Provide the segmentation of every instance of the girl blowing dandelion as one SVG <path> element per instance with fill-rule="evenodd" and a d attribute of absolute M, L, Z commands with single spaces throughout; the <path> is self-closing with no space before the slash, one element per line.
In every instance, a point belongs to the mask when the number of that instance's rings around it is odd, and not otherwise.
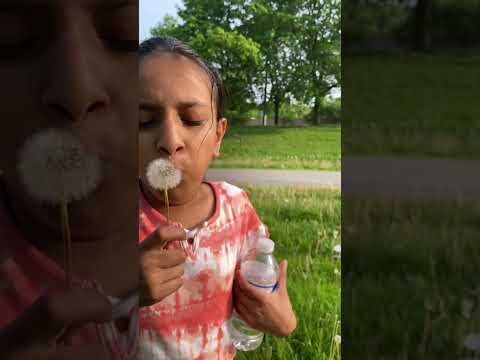
<path fill-rule="evenodd" d="M 140 45 L 140 164 L 140 190 L 139 239 L 142 251 L 141 260 L 144 287 L 141 298 L 140 321 L 141 354 L 143 359 L 232 359 L 235 355 L 227 324 L 234 306 L 242 318 L 253 327 L 273 335 L 286 336 L 294 330 L 296 323 L 286 288 L 286 260 L 280 264 L 279 290 L 269 295 L 249 285 L 237 270 L 241 261 L 253 257 L 257 239 L 268 236 L 268 230 L 258 217 L 245 192 L 227 183 L 203 181 L 211 160 L 219 156 L 221 143 L 227 127 L 227 120 L 223 117 L 224 93 L 221 80 L 216 70 L 189 48 L 174 38 L 164 37 L 149 39 Z M 161 169 L 171 175 L 159 180 L 153 175 Z"/>

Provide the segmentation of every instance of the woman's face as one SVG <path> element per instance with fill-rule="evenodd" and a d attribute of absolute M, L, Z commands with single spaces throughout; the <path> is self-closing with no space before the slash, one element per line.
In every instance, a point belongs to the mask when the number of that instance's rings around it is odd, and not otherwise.
<path fill-rule="evenodd" d="M 1 127 L 0 164 L 4 179 L 13 196 L 19 199 L 23 197 L 16 169 L 19 149 L 29 135 L 47 128 L 69 128 L 83 143 L 97 154 L 102 162 L 103 179 L 98 189 L 88 200 L 71 203 L 72 234 L 99 230 L 115 226 L 119 219 L 115 215 L 130 214 L 136 203 L 137 159 L 138 140 L 136 119 L 138 115 L 138 1 L 112 0 L 2 0 L 0 7 L 0 96 L 2 103 L 0 110 Z M 37 211 L 45 226 L 52 226 L 56 219 L 51 210 Z M 84 225 L 102 224 L 101 228 Z"/>
<path fill-rule="evenodd" d="M 139 169 L 142 182 L 148 186 L 145 176 L 146 168 L 151 161 L 158 158 L 170 159 L 182 173 L 182 181 L 179 186 L 171 191 L 172 204 L 181 204 L 191 200 L 197 192 L 212 159 L 218 155 L 221 143 L 226 127 L 226 119 L 216 120 L 215 107 L 215 100 L 212 96 L 212 85 L 207 73 L 197 64 L 193 61 L 180 55 L 165 53 L 161 54 L 157 53 L 140 60 L 140 134 Z"/>

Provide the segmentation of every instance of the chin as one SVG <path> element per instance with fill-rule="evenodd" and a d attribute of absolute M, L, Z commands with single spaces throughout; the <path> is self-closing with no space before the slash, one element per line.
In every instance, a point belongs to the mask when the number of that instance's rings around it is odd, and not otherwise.
<path fill-rule="evenodd" d="M 138 216 L 136 211 L 138 203 L 138 193 L 137 186 L 131 191 L 116 192 L 108 191 L 102 191 L 101 187 L 90 198 L 69 204 L 69 212 L 72 237 L 79 241 L 92 241 L 111 236 L 116 235 L 121 231 L 127 231 L 131 227 L 134 231 L 132 232 L 136 235 Z M 128 188 L 132 187 L 130 184 Z"/>

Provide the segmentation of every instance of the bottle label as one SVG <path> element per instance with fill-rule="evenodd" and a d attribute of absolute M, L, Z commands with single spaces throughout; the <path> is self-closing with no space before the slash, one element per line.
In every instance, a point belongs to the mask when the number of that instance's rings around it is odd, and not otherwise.
<path fill-rule="evenodd" d="M 274 292 L 277 288 L 278 286 L 278 282 L 275 283 L 270 285 L 258 284 L 251 281 L 248 281 L 249 283 L 257 288 L 259 288 L 266 291 L 270 293 Z"/>
<path fill-rule="evenodd" d="M 255 261 L 247 261 L 242 264 L 241 270 L 247 280 L 250 284 L 267 292 L 271 293 L 276 289 L 277 285 L 277 275 L 275 271 L 267 264 Z"/>

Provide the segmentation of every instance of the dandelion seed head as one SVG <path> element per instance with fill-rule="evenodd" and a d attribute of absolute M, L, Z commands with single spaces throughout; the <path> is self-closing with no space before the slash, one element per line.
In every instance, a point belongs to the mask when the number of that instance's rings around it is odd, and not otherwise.
<path fill-rule="evenodd" d="M 334 343 L 337 345 L 341 345 L 341 335 L 338 335 L 338 334 L 334 336 Z"/>
<path fill-rule="evenodd" d="M 180 170 L 176 168 L 172 162 L 166 159 L 155 159 L 148 165 L 146 173 L 147 179 L 149 183 L 154 189 L 159 190 L 167 190 L 172 189 L 179 185 L 182 179 L 182 174 Z"/>
<path fill-rule="evenodd" d="M 480 354 L 480 333 L 476 333 L 478 334 L 471 334 L 467 336 L 464 342 L 464 346 L 468 349 L 475 352 L 479 352 Z"/>
<path fill-rule="evenodd" d="M 85 198 L 97 187 L 100 180 L 100 161 L 96 155 L 90 151 L 69 131 L 57 129 L 48 129 L 34 134 L 26 140 L 19 154 L 18 170 L 20 179 L 28 194 L 40 202 L 52 205 L 57 204 L 64 200 L 68 202 Z"/>
<path fill-rule="evenodd" d="M 341 255 L 341 246 L 342 245 L 338 244 L 333 247 L 333 251 L 335 255 Z"/>

